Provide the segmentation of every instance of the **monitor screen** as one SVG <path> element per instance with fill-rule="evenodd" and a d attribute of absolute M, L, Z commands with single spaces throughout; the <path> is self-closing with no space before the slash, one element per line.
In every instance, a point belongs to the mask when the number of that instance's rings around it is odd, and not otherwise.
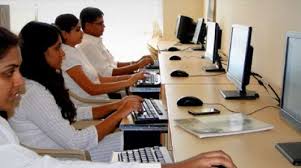
<path fill-rule="evenodd" d="M 216 28 L 217 24 L 214 22 L 207 22 L 207 37 L 206 48 L 205 57 L 206 57 L 213 61 L 214 59 L 214 48 L 216 32 Z"/>
<path fill-rule="evenodd" d="M 238 25 L 233 25 L 232 28 L 232 34 L 231 38 L 229 54 L 228 67 L 227 75 L 234 83 L 238 89 L 242 89 L 243 84 L 248 84 L 248 81 L 244 81 L 245 75 L 249 74 L 245 74 L 247 69 L 246 64 L 248 52 L 250 46 L 251 36 L 251 31 L 252 31 L 251 27 L 244 26 Z"/>
<path fill-rule="evenodd" d="M 299 65 L 301 61 L 301 33 L 289 32 L 288 34 L 287 32 L 287 37 L 285 57 L 285 62 L 283 82 L 282 93 L 281 105 L 282 113 L 287 119 L 301 131 L 301 102 L 300 104 L 301 96 L 301 80 L 300 76 L 301 72 L 301 66 Z"/>
<path fill-rule="evenodd" d="M 251 71 L 253 48 L 250 44 L 251 41 L 252 27 L 239 25 L 233 25 L 232 30 L 230 46 L 229 52 L 228 63 L 227 76 L 236 87 L 239 90 L 235 91 L 222 91 L 223 96 L 227 99 L 254 99 L 258 97 L 257 93 L 253 91 L 246 91 L 246 87 L 249 83 Z"/>
<path fill-rule="evenodd" d="M 203 18 L 199 18 L 197 22 L 197 24 L 195 30 L 194 35 L 192 39 L 192 41 L 194 44 L 198 44 L 199 43 L 204 44 L 204 40 L 206 33 L 206 29 L 205 25 L 204 20 Z"/>
<path fill-rule="evenodd" d="M 176 26 L 176 36 L 180 41 L 180 42 L 184 44 L 189 43 L 191 43 L 195 30 L 195 23 L 192 18 L 186 16 L 180 15 L 177 17 Z"/>

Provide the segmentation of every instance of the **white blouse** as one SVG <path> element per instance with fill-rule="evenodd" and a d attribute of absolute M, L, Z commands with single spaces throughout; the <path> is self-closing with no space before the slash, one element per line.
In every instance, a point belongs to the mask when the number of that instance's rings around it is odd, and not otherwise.
<path fill-rule="evenodd" d="M 77 149 L 88 150 L 90 153 L 93 161 L 109 162 L 112 155 L 112 151 L 119 151 L 123 150 L 123 133 L 119 132 L 108 135 L 98 143 L 98 135 L 95 126 L 91 126 L 85 129 L 77 130 L 69 124 L 69 121 L 63 118 L 59 106 L 57 105 L 53 96 L 44 86 L 34 81 L 26 79 L 26 93 L 23 95 L 18 107 L 16 108 L 15 113 L 9 120 L 12 127 L 18 136 L 22 144 L 33 147 L 39 148 L 62 149 L 62 148 L 69 149 Z M 82 107 L 77 110 L 77 119 L 91 119 L 92 117 L 91 107 Z"/>
<path fill-rule="evenodd" d="M 160 164 L 148 164 L 126 163 L 122 163 L 118 162 L 114 163 L 96 163 L 80 161 L 60 161 L 55 159 L 48 156 L 40 156 L 33 152 L 19 145 L 19 142 L 16 136 L 12 130 L 9 126 L 6 120 L 0 117 L 0 159 L 1 167 L 8 168 L 67 168 L 160 168 Z M 31 137 L 34 138 L 36 137 Z"/>
<path fill-rule="evenodd" d="M 94 67 L 101 76 L 112 76 L 113 69 L 117 67 L 117 63 L 114 59 L 114 58 L 108 50 L 104 45 L 102 39 L 102 38 L 95 37 L 88 34 L 84 34 L 82 42 L 78 45 L 77 46 L 84 54 L 86 57 Z"/>
<path fill-rule="evenodd" d="M 90 80 L 91 82 L 95 84 L 99 84 L 101 83 L 97 72 L 84 55 L 81 51 L 76 48 L 64 44 L 63 43 L 62 48 L 65 53 L 65 58 L 63 61 L 62 65 L 63 75 L 65 82 L 65 86 L 71 91 L 80 97 L 87 99 L 96 100 L 107 100 L 109 99 L 107 95 L 107 94 L 96 95 L 94 96 L 91 95 L 85 91 L 70 77 L 66 71 L 76 66 L 80 65 L 82 69 L 85 74 Z M 78 105 L 82 103 L 74 101 L 74 103 Z"/>

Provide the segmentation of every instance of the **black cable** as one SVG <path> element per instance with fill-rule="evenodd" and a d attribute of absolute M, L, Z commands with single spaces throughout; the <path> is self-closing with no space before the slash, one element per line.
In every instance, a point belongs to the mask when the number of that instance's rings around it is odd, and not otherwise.
<path fill-rule="evenodd" d="M 259 84 L 259 85 L 263 86 L 270 96 L 274 99 L 278 102 L 279 105 L 280 103 L 280 98 L 277 93 L 269 83 L 264 80 L 264 79 L 260 74 L 253 72 L 251 72 L 251 75 L 256 79 Z M 276 98 L 272 96 L 271 96 L 270 91 L 269 93 L 267 86 L 266 88 L 265 84 L 266 83 L 266 84 L 274 94 L 276 97 Z M 262 81 L 265 81 L 265 83 L 264 82 Z M 260 78 L 262 79 L 259 79 Z"/>
<path fill-rule="evenodd" d="M 273 108 L 280 109 L 280 107 L 276 106 L 265 106 L 263 107 L 258 109 L 246 114 L 247 115 L 251 115 L 257 112 L 267 108 Z"/>

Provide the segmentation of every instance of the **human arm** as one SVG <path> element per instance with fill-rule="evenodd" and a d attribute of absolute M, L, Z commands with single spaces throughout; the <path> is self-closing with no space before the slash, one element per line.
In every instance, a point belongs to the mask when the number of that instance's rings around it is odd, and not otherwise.
<path fill-rule="evenodd" d="M 118 65 L 118 68 L 114 68 L 112 74 L 113 76 L 125 74 L 129 74 L 135 72 L 133 71 L 140 69 L 138 68 L 142 68 L 149 64 L 153 64 L 154 62 L 154 60 L 150 57 L 142 57 L 139 61 L 135 62 L 130 63 L 132 64 L 127 64 L 127 66 L 124 62 L 124 64 L 120 63 L 116 64 Z M 122 65 L 124 66 L 119 66 Z"/>
<path fill-rule="evenodd" d="M 100 124 L 96 125 L 96 127 L 98 134 L 98 139 L 100 140 L 106 136 L 108 134 L 115 130 L 120 121 L 130 113 L 133 111 L 139 111 L 141 108 L 141 103 L 143 100 L 143 99 L 137 96 L 133 96 L 135 97 L 131 97 L 122 103 L 122 105 L 113 113 L 109 116 L 102 122 Z"/>
<path fill-rule="evenodd" d="M 202 153 L 198 155 L 183 161 L 172 164 L 170 164 L 162 165 L 162 168 L 187 168 L 185 167 L 194 168 L 218 168 L 218 166 L 223 166 L 227 168 L 236 168 L 236 167 L 231 158 L 227 154 L 222 151 L 214 151 L 210 152 Z"/>
<path fill-rule="evenodd" d="M 95 84 L 86 76 L 82 69 L 80 65 L 78 65 L 71 68 L 66 71 L 69 76 L 86 92 L 91 95 L 98 95 L 113 92 L 120 90 L 133 85 L 141 78 L 138 79 L 138 76 L 131 78 L 130 79 L 116 82 L 109 82 L 105 83 Z"/>
<path fill-rule="evenodd" d="M 127 80 L 127 79 L 131 78 L 131 75 L 121 75 L 119 76 L 99 76 L 99 78 L 102 83 L 111 82 L 115 82 L 123 80 Z"/>

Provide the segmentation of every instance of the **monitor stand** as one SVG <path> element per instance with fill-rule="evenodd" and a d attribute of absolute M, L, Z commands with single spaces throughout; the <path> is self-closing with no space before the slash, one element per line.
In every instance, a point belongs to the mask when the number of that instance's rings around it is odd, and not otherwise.
<path fill-rule="evenodd" d="M 250 100 L 255 99 L 259 97 L 258 93 L 257 93 L 254 91 L 247 91 L 243 92 L 238 90 L 222 90 L 221 93 L 225 99 L 233 99 Z"/>
<path fill-rule="evenodd" d="M 225 70 L 222 66 L 221 59 L 219 55 L 216 57 L 216 64 L 213 64 L 215 65 L 205 67 L 205 71 L 208 72 L 225 72 Z"/>

